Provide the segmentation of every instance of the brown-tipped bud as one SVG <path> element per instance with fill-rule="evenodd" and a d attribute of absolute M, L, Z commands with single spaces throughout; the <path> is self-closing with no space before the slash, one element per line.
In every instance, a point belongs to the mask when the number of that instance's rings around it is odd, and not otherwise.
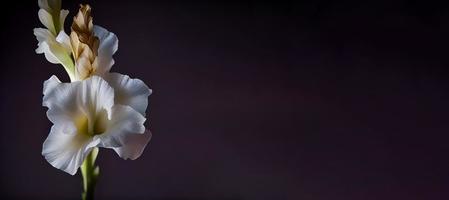
<path fill-rule="evenodd" d="M 72 50 L 76 65 L 76 74 L 78 74 L 79 79 L 84 79 L 96 73 L 93 64 L 98 53 L 99 41 L 98 37 L 95 36 L 93 30 L 93 20 L 91 14 L 91 7 L 88 5 L 80 5 L 79 11 L 74 18 L 73 23 L 71 27 L 71 32 L 70 36 L 72 48 Z"/>

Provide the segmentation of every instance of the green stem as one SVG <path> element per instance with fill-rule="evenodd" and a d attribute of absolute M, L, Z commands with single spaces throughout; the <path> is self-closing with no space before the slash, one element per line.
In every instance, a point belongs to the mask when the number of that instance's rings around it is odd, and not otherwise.
<path fill-rule="evenodd" d="M 53 23 L 55 31 L 55 35 L 58 35 L 62 28 L 61 26 L 60 28 L 60 10 L 56 10 L 58 11 L 56 12 L 52 15 L 53 22 L 55 23 Z"/>
<path fill-rule="evenodd" d="M 95 165 L 95 161 L 98 154 L 98 148 L 94 148 L 88 155 L 85 159 L 81 167 L 81 169 L 83 180 L 83 188 L 84 190 L 82 194 L 82 200 L 93 200 L 94 198 L 94 193 L 95 187 L 99 173 L 99 167 Z"/>

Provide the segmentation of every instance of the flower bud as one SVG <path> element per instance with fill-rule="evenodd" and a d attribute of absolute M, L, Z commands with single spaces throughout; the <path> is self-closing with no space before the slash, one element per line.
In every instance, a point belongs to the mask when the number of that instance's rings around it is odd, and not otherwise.
<path fill-rule="evenodd" d="M 74 18 L 73 23 L 71 27 L 71 31 L 70 38 L 72 47 L 72 51 L 75 62 L 75 73 L 78 80 L 83 80 L 95 74 L 96 68 L 94 63 L 96 58 L 98 54 L 99 40 L 94 34 L 93 29 L 93 20 L 91 14 L 91 7 L 88 5 L 80 5 L 79 11 Z"/>

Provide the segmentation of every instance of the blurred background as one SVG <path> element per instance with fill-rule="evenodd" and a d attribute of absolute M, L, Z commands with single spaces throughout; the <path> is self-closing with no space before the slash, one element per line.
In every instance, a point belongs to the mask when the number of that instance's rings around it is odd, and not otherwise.
<path fill-rule="evenodd" d="M 299 1 L 295 3 L 263 2 L 204 2 L 92 1 L 63 1 L 63 8 L 71 10 L 66 22 L 66 33 L 80 3 L 89 3 L 93 8 L 94 23 L 103 26 L 119 37 L 119 47 L 112 70 L 141 79 L 153 89 L 149 104 L 148 125 L 154 135 L 142 156 L 136 161 L 123 160 L 110 150 L 101 149 L 98 161 L 102 169 L 96 192 L 97 199 L 222 199 L 249 200 L 274 199 L 341 200 L 400 199 L 449 199 L 449 125 L 449 58 L 449 8 L 447 4 L 424 1 L 381 1 L 365 2 Z M 81 174 L 71 176 L 54 168 L 41 156 L 42 144 L 52 126 L 42 106 L 42 85 L 53 73 L 63 80 L 69 80 L 62 67 L 47 62 L 43 55 L 34 54 L 37 43 L 32 29 L 40 26 L 37 1 L 15 1 L 3 6 L 1 12 L 0 97 L 0 178 L 2 199 L 79 199 L 82 189 Z"/>

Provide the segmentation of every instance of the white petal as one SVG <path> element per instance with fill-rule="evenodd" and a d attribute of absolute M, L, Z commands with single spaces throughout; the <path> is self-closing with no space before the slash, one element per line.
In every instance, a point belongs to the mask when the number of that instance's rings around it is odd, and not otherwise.
<path fill-rule="evenodd" d="M 43 106 L 48 107 L 47 116 L 52 123 L 57 124 L 65 124 L 66 129 L 75 126 L 73 119 L 77 117 L 80 113 L 76 97 L 78 93 L 78 89 L 81 82 L 65 83 L 58 82 L 57 78 L 53 75 L 51 78 L 44 82 L 44 87 L 43 94 L 44 92 L 43 102 Z"/>
<path fill-rule="evenodd" d="M 152 92 L 144 82 L 138 79 L 133 79 L 128 76 L 117 73 L 107 73 L 104 77 L 107 82 L 114 88 L 115 94 L 115 104 L 127 105 L 131 107 L 137 111 L 144 116 L 146 116 L 145 112 L 147 108 L 148 104 L 148 97 Z"/>
<path fill-rule="evenodd" d="M 112 111 L 112 107 L 114 103 L 114 91 L 108 84 L 108 83 L 98 76 L 94 76 L 84 81 L 81 81 L 69 83 L 58 83 L 55 76 L 53 76 L 44 83 L 44 89 L 43 106 L 48 107 L 47 116 L 52 123 L 56 124 L 61 123 L 75 125 L 75 119 L 82 114 L 89 118 L 93 118 L 95 114 L 105 110 L 109 119 L 111 117 Z"/>
<path fill-rule="evenodd" d="M 118 40 L 117 36 L 113 33 L 102 27 L 97 25 L 94 25 L 94 29 L 93 29 L 95 36 L 97 36 L 99 38 L 100 42 L 99 50 L 102 54 L 106 55 L 111 56 L 118 50 Z"/>
<path fill-rule="evenodd" d="M 54 75 L 49 78 L 49 79 L 44 82 L 43 92 L 44 96 L 49 94 L 54 88 L 58 86 L 61 82 L 55 75 Z"/>
<path fill-rule="evenodd" d="M 38 41 L 38 47 L 35 52 L 39 54 L 43 53 L 48 61 L 54 64 L 61 64 L 65 67 L 70 69 L 73 68 L 73 61 L 71 57 L 71 49 L 68 43 L 68 36 L 62 30 L 58 35 L 57 39 L 49 30 L 41 28 L 34 28 L 34 34 Z M 57 42 L 60 41 L 61 43 Z"/>
<path fill-rule="evenodd" d="M 45 52 L 48 47 L 48 45 L 47 44 L 43 45 L 42 43 L 51 40 L 49 41 L 54 40 L 54 36 L 53 35 L 48 29 L 41 28 L 37 28 L 33 29 L 33 31 L 35 36 L 38 41 L 38 48 L 36 49 L 36 53 L 40 54 Z M 52 59 L 55 60 L 56 60 L 56 58 Z"/>
<path fill-rule="evenodd" d="M 67 51 L 61 44 L 55 41 L 46 41 L 42 43 L 46 43 L 48 46 L 48 51 L 44 52 L 46 54 L 50 54 L 58 59 L 58 64 L 63 64 L 63 65 L 68 62 L 72 63 L 72 60 L 69 53 Z"/>
<path fill-rule="evenodd" d="M 56 64 L 60 64 L 60 61 L 50 49 L 49 43 L 45 41 L 41 43 L 40 43 L 37 49 L 36 48 L 36 53 L 41 54 L 39 53 L 44 53 L 46 59 L 51 63 Z"/>
<path fill-rule="evenodd" d="M 49 163 L 54 167 L 62 170 L 72 175 L 76 173 L 78 168 L 80 167 L 84 159 L 92 149 L 92 148 L 98 144 L 98 141 L 94 141 L 92 137 L 88 137 L 82 134 L 70 133 L 64 132 L 63 127 L 57 125 L 53 125 L 49 135 L 43 144 L 42 154 Z"/>
<path fill-rule="evenodd" d="M 92 77 L 81 82 L 82 83 L 77 97 L 81 108 L 83 109 L 85 113 L 94 112 L 86 109 L 93 109 L 97 113 L 101 112 L 103 109 L 106 110 L 109 119 L 111 118 L 112 110 L 114 103 L 114 91 L 112 87 L 104 80 L 100 77 L 96 76 L 92 76 Z"/>
<path fill-rule="evenodd" d="M 40 20 L 43 25 L 47 28 L 55 35 L 56 35 L 55 29 L 53 21 L 51 14 L 46 11 L 47 10 L 41 9 L 38 11 L 38 15 Z"/>
<path fill-rule="evenodd" d="M 95 136 L 100 138 L 101 142 L 99 146 L 108 148 L 113 147 L 118 147 L 122 146 L 126 144 L 129 136 L 135 134 L 143 134 L 145 130 L 144 123 L 146 119 L 139 113 L 130 107 L 121 105 L 114 105 L 112 112 L 112 118 L 108 123 L 106 131 L 103 134 Z"/>
<path fill-rule="evenodd" d="M 56 38 L 55 39 L 66 51 L 69 55 L 70 54 L 72 49 L 71 46 L 70 38 L 64 31 L 60 31 L 60 32 Z"/>
<path fill-rule="evenodd" d="M 44 41 L 49 40 L 54 37 L 51 32 L 47 29 L 41 28 L 34 28 L 33 30 L 34 34 L 36 37 L 39 43 Z"/>
<path fill-rule="evenodd" d="M 122 147 L 119 147 L 113 148 L 120 157 L 126 160 L 127 159 L 135 160 L 136 159 L 141 155 L 147 144 L 150 140 L 152 136 L 151 132 L 147 129 L 144 134 L 130 134 Z"/>
<path fill-rule="evenodd" d="M 97 59 L 96 64 L 97 73 L 101 75 L 107 72 L 109 72 L 110 69 L 114 63 L 114 61 L 112 57 L 115 52 L 117 51 L 118 47 L 118 40 L 117 36 L 113 33 L 108 31 L 104 28 L 100 26 L 96 25 L 94 25 L 94 29 L 93 30 L 95 35 L 99 38 L 100 42 L 99 46 Z"/>

